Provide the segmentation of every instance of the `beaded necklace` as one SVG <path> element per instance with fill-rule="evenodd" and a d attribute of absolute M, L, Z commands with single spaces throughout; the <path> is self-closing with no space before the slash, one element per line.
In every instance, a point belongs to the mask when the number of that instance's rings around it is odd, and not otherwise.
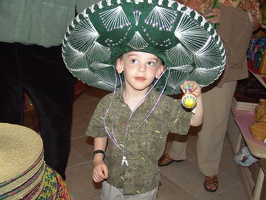
<path fill-rule="evenodd" d="M 144 100 L 150 93 L 154 88 L 160 79 L 166 71 L 168 71 L 167 80 L 166 78 L 165 84 L 162 91 L 161 91 L 159 96 L 155 104 L 151 110 L 150 112 L 139 126 L 132 132 L 131 137 L 133 137 L 137 131 L 141 128 L 148 119 L 155 109 L 159 102 L 162 96 L 168 82 L 170 75 L 170 69 L 167 68 L 167 69 L 163 71 L 163 72 L 153 85 L 136 106 L 131 113 L 127 121 L 124 142 L 122 145 L 119 145 L 115 136 L 114 131 L 114 123 L 115 119 L 113 117 L 112 122 L 111 133 L 106 125 L 106 119 L 115 97 L 116 91 L 117 79 L 118 79 L 116 75 L 115 80 L 115 90 L 114 90 L 110 104 L 105 113 L 104 120 L 104 125 L 105 131 L 108 136 L 115 146 L 122 151 L 122 158 L 121 165 L 125 165 L 127 166 L 129 165 L 125 154 L 126 148 L 127 148 L 128 140 L 127 141 L 129 134 L 128 136 L 129 124 L 131 119 L 133 115 L 136 110 Z M 121 84 L 121 77 L 119 74 L 119 80 Z M 123 91 L 121 86 L 121 94 L 123 94 Z"/>

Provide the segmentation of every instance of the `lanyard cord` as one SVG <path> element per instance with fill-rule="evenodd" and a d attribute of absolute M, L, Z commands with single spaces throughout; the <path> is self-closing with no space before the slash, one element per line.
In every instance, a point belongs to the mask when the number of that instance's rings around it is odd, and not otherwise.
<path fill-rule="evenodd" d="M 168 67 L 167 69 L 163 71 L 163 72 L 153 85 L 136 106 L 132 112 L 131 113 L 127 121 L 126 132 L 125 136 L 124 143 L 119 145 L 115 136 L 114 131 L 114 123 L 115 119 L 112 120 L 112 126 L 111 130 L 106 126 L 106 120 L 107 116 L 115 98 L 116 91 L 117 87 L 117 75 L 115 72 L 115 86 L 111 101 L 105 113 L 104 118 L 104 125 L 105 131 L 108 136 L 115 145 L 116 147 L 122 151 L 123 155 L 122 162 L 122 166 L 125 162 L 127 166 L 128 165 L 125 154 L 126 146 L 127 148 L 129 124 L 132 117 L 137 108 L 138 108 L 143 101 L 150 93 L 154 88 L 160 79 L 164 74 L 167 70 L 168 72 L 168 74 L 166 79 L 165 84 L 162 91 L 161 91 L 159 96 L 156 102 L 151 111 L 139 126 L 132 132 L 131 137 L 141 128 L 148 119 L 150 116 L 154 111 L 160 100 L 167 85 L 168 81 L 170 77 L 170 70 Z M 121 86 L 121 92 L 123 95 L 122 86 L 122 80 L 120 75 L 119 74 L 119 78 Z M 111 132 L 110 134 L 109 129 Z"/>

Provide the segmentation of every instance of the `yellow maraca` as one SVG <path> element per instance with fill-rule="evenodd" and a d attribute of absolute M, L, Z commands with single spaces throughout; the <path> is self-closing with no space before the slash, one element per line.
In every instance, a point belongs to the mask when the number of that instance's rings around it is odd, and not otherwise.
<path fill-rule="evenodd" d="M 191 93 L 190 85 L 188 84 L 186 87 L 186 91 L 185 89 L 186 93 L 182 96 L 181 102 L 184 107 L 189 109 L 193 109 L 196 105 L 196 97 L 192 94 Z"/>

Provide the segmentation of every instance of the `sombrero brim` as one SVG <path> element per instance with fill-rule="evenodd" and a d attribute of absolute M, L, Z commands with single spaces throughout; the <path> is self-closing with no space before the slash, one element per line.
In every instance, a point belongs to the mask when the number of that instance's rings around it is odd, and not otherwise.
<path fill-rule="evenodd" d="M 155 88 L 160 92 L 166 84 L 165 94 L 176 94 L 180 93 L 180 85 L 186 80 L 193 80 L 203 87 L 209 85 L 220 76 L 224 68 L 226 59 L 223 45 L 220 38 L 209 22 L 202 16 L 195 11 L 183 5 L 171 0 L 155 1 L 148 0 L 136 1 L 129 1 L 125 0 L 117 1 L 112 1 L 102 1 L 93 5 L 75 18 L 68 28 L 62 43 L 62 55 L 65 63 L 70 72 L 80 80 L 89 85 L 106 90 L 113 91 L 115 86 L 120 87 L 119 80 L 117 83 L 117 74 L 114 69 L 117 58 L 122 54 L 131 51 L 141 51 L 151 53 L 156 55 L 162 59 L 169 70 L 160 79 Z"/>

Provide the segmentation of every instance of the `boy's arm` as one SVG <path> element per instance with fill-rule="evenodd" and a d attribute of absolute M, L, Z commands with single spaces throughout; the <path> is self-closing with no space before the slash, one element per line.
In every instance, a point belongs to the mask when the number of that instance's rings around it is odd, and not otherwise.
<path fill-rule="evenodd" d="M 104 152 L 105 152 L 107 141 L 107 137 L 98 137 L 94 138 L 94 151 L 101 150 Z M 103 158 L 104 154 L 98 153 L 96 154 L 94 154 L 94 158 Z"/>
<path fill-rule="evenodd" d="M 96 182 L 104 181 L 103 180 L 108 178 L 108 169 L 104 161 L 104 158 L 105 154 L 104 154 L 106 147 L 107 141 L 107 137 L 96 137 L 98 138 L 94 138 L 94 143 L 93 166 L 94 164 L 93 173 L 93 180 Z"/>
<path fill-rule="evenodd" d="M 203 110 L 202 95 L 201 95 L 197 97 L 197 103 L 195 108 L 196 110 L 196 112 L 192 114 L 191 120 L 190 123 L 191 126 L 198 126 L 202 124 L 203 118 Z"/>

